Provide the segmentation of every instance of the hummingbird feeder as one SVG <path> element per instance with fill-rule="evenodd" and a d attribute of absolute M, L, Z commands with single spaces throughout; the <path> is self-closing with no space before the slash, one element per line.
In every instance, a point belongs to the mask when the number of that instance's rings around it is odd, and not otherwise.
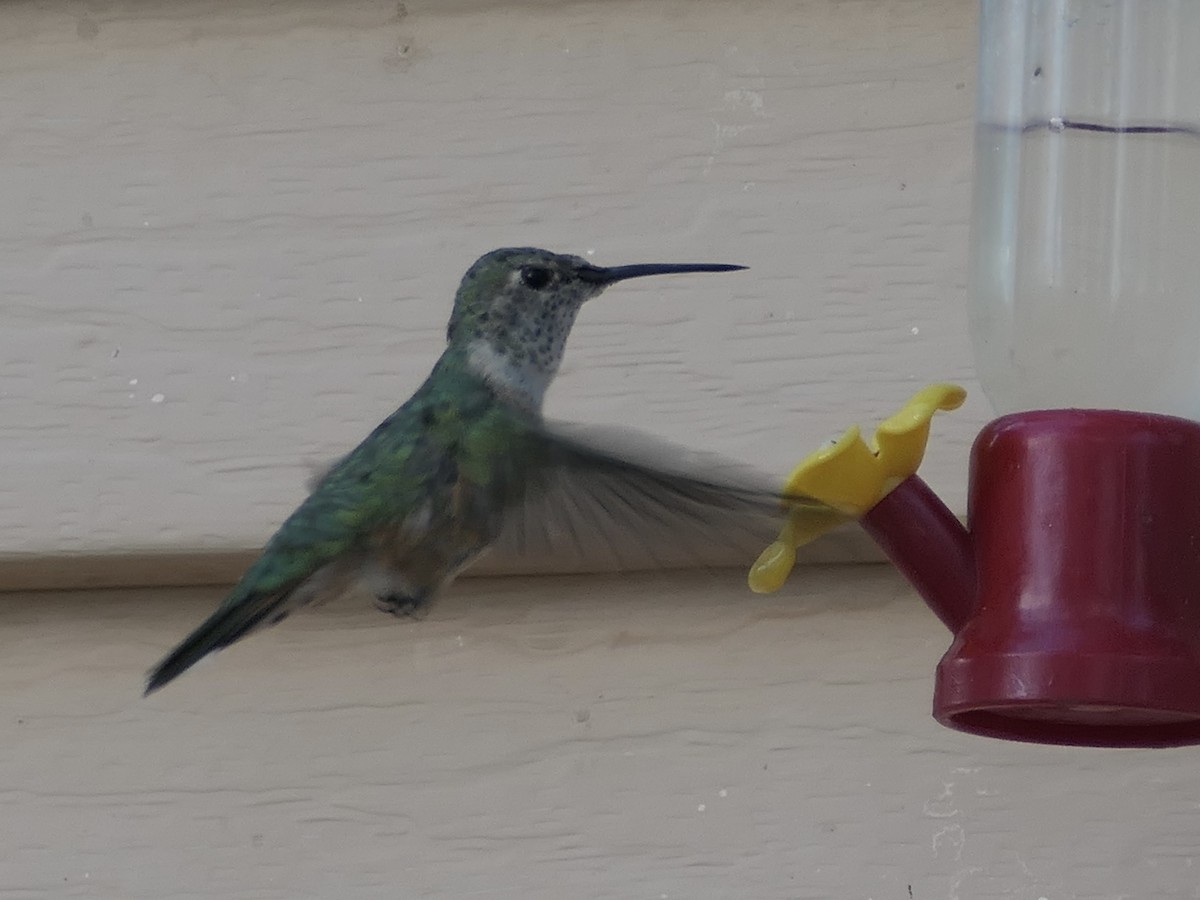
<path fill-rule="evenodd" d="M 1010 740 L 1116 748 L 1200 744 L 1200 295 L 1200 3 L 1132 0 L 982 0 L 972 232 L 971 327 L 980 382 L 1000 416 L 984 428 L 972 447 L 966 527 L 916 475 L 934 411 L 958 407 L 965 394 L 949 384 L 930 387 L 880 427 L 870 448 L 854 429 L 798 466 L 788 485 L 856 516 L 955 636 L 937 671 L 932 713 L 940 723 L 963 731 Z M 798 546 L 817 535 L 800 531 L 799 519 L 762 556 L 751 573 L 752 588 L 769 591 L 783 582 Z"/>

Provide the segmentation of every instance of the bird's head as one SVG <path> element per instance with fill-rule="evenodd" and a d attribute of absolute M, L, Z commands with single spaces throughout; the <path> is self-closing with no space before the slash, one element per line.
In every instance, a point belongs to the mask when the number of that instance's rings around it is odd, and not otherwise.
<path fill-rule="evenodd" d="M 721 264 L 642 264 L 602 268 L 581 258 L 534 248 L 505 248 L 489 252 L 477 260 L 464 275 L 457 293 L 447 332 L 448 343 L 465 348 L 472 366 L 501 389 L 523 396 L 534 407 L 540 408 L 542 396 L 560 365 L 568 336 L 581 306 L 614 283 L 636 277 L 675 273 L 732 271 L 746 267 Z"/>

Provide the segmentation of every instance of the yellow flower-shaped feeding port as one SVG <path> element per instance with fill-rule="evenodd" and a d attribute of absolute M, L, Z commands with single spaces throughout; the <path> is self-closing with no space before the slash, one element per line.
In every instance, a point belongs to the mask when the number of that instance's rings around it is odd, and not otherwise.
<path fill-rule="evenodd" d="M 920 467 L 928 440 L 931 420 L 935 412 L 956 410 L 965 401 L 966 390 L 952 384 L 935 384 L 922 389 L 897 413 L 880 424 L 870 447 L 863 439 L 857 426 L 850 427 L 838 440 L 814 452 L 794 469 L 787 481 L 783 493 L 811 497 L 831 507 L 822 513 L 800 506 L 792 512 L 778 539 L 765 549 L 748 573 L 749 586 L 757 593 L 768 593 L 780 589 L 795 563 L 796 550 L 850 518 L 860 518 Z"/>

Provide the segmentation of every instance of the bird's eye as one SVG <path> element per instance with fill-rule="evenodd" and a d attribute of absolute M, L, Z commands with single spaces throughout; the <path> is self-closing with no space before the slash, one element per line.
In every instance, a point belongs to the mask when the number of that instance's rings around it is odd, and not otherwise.
<path fill-rule="evenodd" d="M 552 278 L 552 273 L 548 268 L 537 266 L 523 266 L 520 271 L 521 280 L 524 285 L 535 290 L 539 290 L 547 286 L 550 282 Z"/>

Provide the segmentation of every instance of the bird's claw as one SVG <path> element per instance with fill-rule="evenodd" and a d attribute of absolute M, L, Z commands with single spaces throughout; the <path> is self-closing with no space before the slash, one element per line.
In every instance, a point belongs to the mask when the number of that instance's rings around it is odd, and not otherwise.
<path fill-rule="evenodd" d="M 400 594 L 393 594 L 384 596 L 378 596 L 375 601 L 376 607 L 384 612 L 400 618 L 411 618 L 416 619 L 423 618 L 428 609 L 429 604 L 427 598 L 416 596 Z"/>

